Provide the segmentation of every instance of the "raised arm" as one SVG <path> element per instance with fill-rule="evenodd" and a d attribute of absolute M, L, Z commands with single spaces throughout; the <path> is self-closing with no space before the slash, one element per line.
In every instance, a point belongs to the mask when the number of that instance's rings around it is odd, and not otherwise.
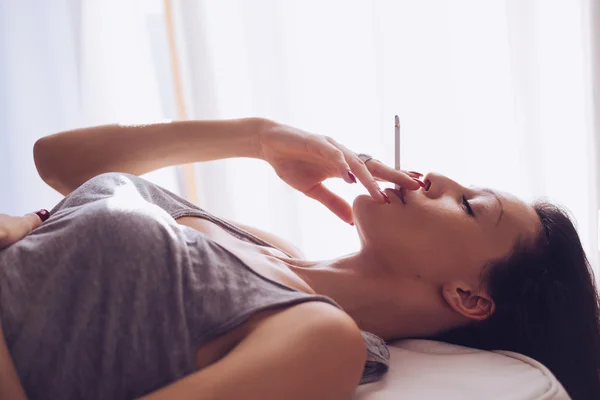
<path fill-rule="evenodd" d="M 104 172 L 123 172 L 139 175 L 167 166 L 196 162 L 238 157 L 258 158 L 269 163 L 280 178 L 293 188 L 320 202 L 348 224 L 353 222 L 351 206 L 342 198 L 328 189 L 322 182 L 329 178 L 342 178 L 348 183 L 361 182 L 373 198 L 383 204 L 391 201 L 378 185 L 376 179 L 395 183 L 404 189 L 416 190 L 425 184 L 417 180 L 419 173 L 397 170 L 376 161 L 370 162 L 368 166 L 352 151 L 329 136 L 318 135 L 261 118 L 250 118 L 234 120 L 210 121 L 187 121 L 130 126 L 110 125 L 74 130 L 51 135 L 38 140 L 34 147 L 34 157 L 37 169 L 43 180 L 62 194 L 66 195 L 89 179 Z"/>
<path fill-rule="evenodd" d="M 259 118 L 212 121 L 184 121 L 137 125 L 107 125 L 66 131 L 41 138 L 34 145 L 34 160 L 39 174 L 44 181 L 62 194 L 66 195 L 89 179 L 104 172 L 123 172 L 139 175 L 167 166 L 237 157 L 245 157 L 256 158 L 260 152 L 257 132 L 272 121 Z"/>

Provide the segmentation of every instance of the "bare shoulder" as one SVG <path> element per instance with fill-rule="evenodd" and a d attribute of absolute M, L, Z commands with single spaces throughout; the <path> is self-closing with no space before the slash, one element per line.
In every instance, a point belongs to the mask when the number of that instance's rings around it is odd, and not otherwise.
<path fill-rule="evenodd" d="M 354 321 L 341 310 L 332 305 L 322 302 L 310 301 L 286 308 L 261 319 L 246 336 L 223 359 L 143 398 L 148 400 L 191 399 L 199 394 L 211 393 L 214 398 L 230 399 L 238 398 L 264 400 L 276 399 L 299 400 L 312 399 L 345 400 L 350 399 L 360 382 L 366 359 L 366 346 Z"/>
<path fill-rule="evenodd" d="M 360 382 L 367 356 L 366 344 L 357 325 L 350 316 L 335 306 L 324 302 L 310 301 L 293 306 L 261 320 L 228 356 L 236 357 L 246 352 L 255 354 L 255 360 L 264 359 L 265 365 L 273 366 L 273 372 L 264 376 L 269 376 L 269 386 L 278 381 L 285 389 L 286 396 L 265 396 L 260 398 L 319 399 L 349 399 Z"/>
<path fill-rule="evenodd" d="M 254 319 L 247 324 L 241 337 L 235 346 L 237 346 L 245 341 L 257 343 L 264 340 L 266 344 L 272 343 L 275 337 L 287 338 L 291 335 L 296 338 L 304 338 L 306 346 L 312 344 L 322 349 L 327 343 L 335 341 L 337 346 L 341 346 L 361 360 L 364 355 L 366 359 L 366 345 L 360 329 L 354 320 L 346 313 L 340 309 L 328 303 L 320 301 L 308 301 L 296 305 L 264 311 Z"/>
<path fill-rule="evenodd" d="M 340 341 L 352 347 L 359 353 L 366 352 L 366 346 L 359 327 L 349 315 L 340 309 L 330 304 L 320 301 L 308 301 L 280 310 L 276 310 L 266 315 L 250 326 L 245 337 L 277 334 L 288 335 L 292 332 L 296 335 L 305 335 L 309 338 L 317 340 L 321 343 L 331 340 Z"/>

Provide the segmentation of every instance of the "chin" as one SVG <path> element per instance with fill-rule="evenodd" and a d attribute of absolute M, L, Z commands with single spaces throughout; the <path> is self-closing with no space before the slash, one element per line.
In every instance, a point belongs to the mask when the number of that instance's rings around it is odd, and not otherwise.
<path fill-rule="evenodd" d="M 359 210 L 363 208 L 369 204 L 370 203 L 375 203 L 371 196 L 367 194 L 361 194 L 354 199 L 352 206 L 354 213 L 359 212 L 361 212 Z"/>
<path fill-rule="evenodd" d="M 391 213 L 392 209 L 389 204 L 383 205 L 375 201 L 369 194 L 357 196 L 353 202 L 353 212 L 354 220 L 362 248 L 369 246 L 374 249 L 391 248 L 395 246 L 388 246 L 389 241 L 393 239 L 394 235 L 388 232 L 389 220 L 394 217 Z"/>
<path fill-rule="evenodd" d="M 374 212 L 381 205 L 376 202 L 369 194 L 363 194 L 365 195 L 360 195 L 355 198 L 352 205 L 354 220 L 355 224 L 359 225 L 364 222 L 373 218 L 374 216 Z"/>

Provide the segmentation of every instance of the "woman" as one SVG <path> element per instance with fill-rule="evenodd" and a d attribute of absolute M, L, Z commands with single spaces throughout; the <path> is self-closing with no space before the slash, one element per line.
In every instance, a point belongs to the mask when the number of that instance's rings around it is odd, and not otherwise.
<path fill-rule="evenodd" d="M 0 384 L 15 398 L 24 396 L 17 374 L 29 398 L 231 398 L 344 399 L 350 397 L 357 384 L 377 379 L 385 370 L 387 353 L 382 340 L 412 337 L 432 338 L 480 348 L 513 350 L 533 357 L 551 369 L 574 399 L 594 398 L 600 392 L 598 302 L 593 277 L 575 229 L 564 212 L 544 202 L 530 206 L 505 193 L 465 187 L 439 174 L 428 174 L 422 182 L 419 173 L 394 170 L 374 159 L 361 158 L 334 140 L 259 118 L 228 121 L 195 121 L 127 127 L 105 126 L 60 133 L 39 140 L 34 147 L 35 163 L 43 180 L 66 196 L 47 216 L 4 217 L 4 250 L 0 252 L 0 319 L 6 340 Z M 357 226 L 361 250 L 332 260 L 308 261 L 297 248 L 274 235 L 217 217 L 136 176 L 164 166 L 232 157 L 252 157 L 267 161 L 287 184 L 321 202 L 343 220 Z M 370 194 L 356 197 L 352 207 L 320 184 L 329 177 L 342 177 L 348 184 L 360 180 Z M 380 191 L 376 179 L 397 183 L 403 189 Z"/>

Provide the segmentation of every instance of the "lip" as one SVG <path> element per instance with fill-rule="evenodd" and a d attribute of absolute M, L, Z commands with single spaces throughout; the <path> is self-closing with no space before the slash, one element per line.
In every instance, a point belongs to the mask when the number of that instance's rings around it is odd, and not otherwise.
<path fill-rule="evenodd" d="M 387 188 L 383 191 L 391 193 L 401 201 L 404 206 L 406 203 L 404 196 L 404 189 L 400 188 L 400 190 L 396 190 L 391 188 Z"/>

